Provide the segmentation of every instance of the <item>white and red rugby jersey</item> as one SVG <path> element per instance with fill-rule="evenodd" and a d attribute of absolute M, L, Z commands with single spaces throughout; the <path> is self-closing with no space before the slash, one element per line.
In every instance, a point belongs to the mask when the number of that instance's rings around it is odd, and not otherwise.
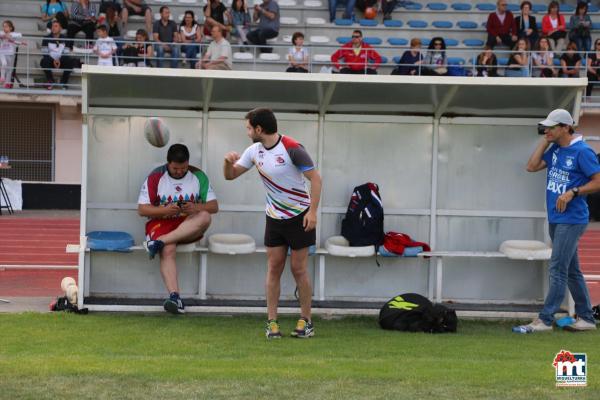
<path fill-rule="evenodd" d="M 290 219 L 304 212 L 310 205 L 310 199 L 303 173 L 315 168 L 312 159 L 302 145 L 288 136 L 280 135 L 278 142 L 272 147 L 268 149 L 264 147 L 262 143 L 255 143 L 246 149 L 236 164 L 248 169 L 255 165 L 266 189 L 266 214 L 270 217 L 276 219 Z"/>

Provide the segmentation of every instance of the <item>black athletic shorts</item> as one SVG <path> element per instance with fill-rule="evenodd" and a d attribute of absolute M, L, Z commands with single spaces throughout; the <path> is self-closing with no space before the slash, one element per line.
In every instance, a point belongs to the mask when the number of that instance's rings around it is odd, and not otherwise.
<path fill-rule="evenodd" d="M 139 7 L 141 8 L 141 11 L 139 13 L 135 11 L 132 7 L 126 6 L 127 9 L 130 15 L 145 16 L 146 10 L 150 9 L 150 8 L 146 3 L 142 3 Z M 150 35 L 152 34 L 150 33 L 149 33 Z"/>
<path fill-rule="evenodd" d="M 266 216 L 266 221 L 264 241 L 264 245 L 268 247 L 289 246 L 292 250 L 297 250 L 308 247 L 316 243 L 316 229 L 306 232 L 303 226 L 303 219 L 308 210 L 293 218 L 279 220 Z"/>

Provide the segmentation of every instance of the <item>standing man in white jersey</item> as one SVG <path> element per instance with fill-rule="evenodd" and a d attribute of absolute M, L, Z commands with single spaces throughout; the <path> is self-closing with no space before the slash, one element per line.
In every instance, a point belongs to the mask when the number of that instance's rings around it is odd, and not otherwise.
<path fill-rule="evenodd" d="M 245 117 L 247 133 L 254 144 L 246 149 L 241 156 L 235 152 L 230 152 L 225 155 L 224 166 L 224 175 L 227 180 L 234 180 L 255 165 L 266 189 L 266 222 L 264 242 L 267 249 L 267 259 L 266 292 L 268 315 L 266 334 L 268 339 L 282 338 L 277 318 L 277 310 L 280 293 L 280 279 L 285 266 L 288 248 L 291 248 L 291 270 L 298 288 L 301 311 L 301 317 L 291 335 L 298 338 L 307 338 L 314 335 L 314 329 L 311 319 L 311 308 L 312 288 L 307 269 L 309 247 L 316 242 L 317 211 L 321 190 L 321 178 L 311 158 L 302 145 L 291 138 L 278 133 L 276 118 L 271 110 L 262 108 L 251 110 Z M 304 177 L 311 182 L 310 195 L 307 189 Z"/>

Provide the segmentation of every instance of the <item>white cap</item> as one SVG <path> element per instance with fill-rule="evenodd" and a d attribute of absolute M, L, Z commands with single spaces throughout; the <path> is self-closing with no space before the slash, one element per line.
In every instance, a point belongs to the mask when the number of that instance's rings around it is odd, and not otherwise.
<path fill-rule="evenodd" d="M 551 127 L 559 124 L 563 124 L 568 126 L 572 126 L 575 124 L 573 119 L 570 113 L 563 109 L 556 109 L 548 114 L 547 118 L 539 123 L 539 124 L 544 126 Z"/>

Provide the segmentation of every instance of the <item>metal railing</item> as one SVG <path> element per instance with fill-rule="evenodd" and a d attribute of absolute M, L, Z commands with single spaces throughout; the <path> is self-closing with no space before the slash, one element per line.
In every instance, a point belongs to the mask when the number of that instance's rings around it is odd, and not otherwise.
<path fill-rule="evenodd" d="M 65 71 L 76 77 L 80 74 L 80 64 L 97 64 L 98 58 L 93 49 L 96 40 L 74 39 L 60 39 L 68 43 L 63 54 L 66 66 L 61 64 L 57 67 L 44 68 L 41 60 L 46 59 L 45 64 L 52 60 L 47 48 L 40 46 L 44 38 L 25 37 L 17 50 L 15 62 L 15 80 L 6 81 L 13 87 L 0 88 L 0 91 L 18 90 L 23 91 L 59 89 L 67 94 L 81 95 L 81 83 L 72 81 L 65 83 L 49 82 L 45 76 L 48 71 L 58 78 Z M 341 60 L 340 64 L 354 70 L 358 73 L 367 73 L 369 69 L 384 68 L 387 74 L 401 67 L 413 68 L 415 75 L 482 76 L 481 71 L 486 68 L 491 70 L 495 67 L 491 65 L 478 65 L 476 60 L 483 50 L 465 48 L 459 49 L 449 48 L 445 50 L 445 56 L 440 63 L 427 63 L 429 49 L 420 49 L 425 61 L 417 64 L 401 64 L 397 62 L 405 51 L 409 50 L 408 46 L 377 46 L 365 51 L 371 62 L 352 65 Z M 197 62 L 202 59 L 209 45 L 209 42 L 193 43 L 172 43 L 140 42 L 119 39 L 114 41 L 118 49 L 113 57 L 113 65 L 146 66 L 175 66 L 183 68 L 195 67 Z M 285 71 L 290 64 L 287 56 L 290 44 L 269 44 L 265 46 L 231 45 L 233 57 L 233 70 L 276 70 Z M 549 68 L 554 70 L 553 76 L 560 76 L 562 69 L 555 53 L 552 65 L 537 65 L 533 60 L 534 51 L 527 52 L 527 64 L 519 67 L 507 64 L 513 50 L 494 50 L 498 62 L 495 66 L 498 76 L 509 75 L 519 75 L 525 77 L 539 77 L 542 70 Z M 306 64 L 308 72 L 336 72 L 330 56 L 342 46 L 338 44 L 312 44 L 305 46 L 309 55 Z M 154 50 L 154 55 L 150 57 L 146 51 L 137 56 L 127 55 L 124 49 L 141 44 L 145 49 L 149 44 Z M 587 58 L 592 53 L 578 52 L 581 57 L 581 64 L 577 68 L 581 77 L 587 76 Z M 167 52 L 168 56 L 156 57 L 156 46 L 175 46 L 179 51 Z M 372 50 L 384 57 L 382 65 L 374 65 Z M 583 101 L 595 102 L 599 97 L 591 96 Z M 261 54 L 275 54 L 270 56 L 261 56 Z M 592 86 L 600 81 L 591 81 Z M 520 73 L 514 74 L 506 71 L 515 71 Z"/>

